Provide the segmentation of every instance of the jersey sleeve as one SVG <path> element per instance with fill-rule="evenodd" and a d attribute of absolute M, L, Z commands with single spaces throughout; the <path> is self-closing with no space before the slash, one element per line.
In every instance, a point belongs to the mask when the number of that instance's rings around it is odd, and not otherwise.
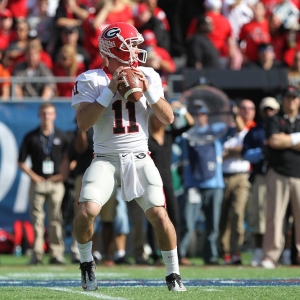
<path fill-rule="evenodd" d="M 19 151 L 18 162 L 22 162 L 21 163 L 25 162 L 26 159 L 29 154 L 28 149 L 30 147 L 29 142 L 29 136 L 30 135 L 26 134 L 21 144 L 20 150 Z"/>
<path fill-rule="evenodd" d="M 72 98 L 72 102 L 71 104 L 73 108 L 78 109 L 80 103 L 85 102 L 93 103 L 100 94 L 99 92 L 101 83 L 99 81 L 97 70 L 93 70 L 95 71 L 88 71 L 81 74 L 77 77 L 73 88 Z M 100 80 L 101 82 L 101 77 Z"/>

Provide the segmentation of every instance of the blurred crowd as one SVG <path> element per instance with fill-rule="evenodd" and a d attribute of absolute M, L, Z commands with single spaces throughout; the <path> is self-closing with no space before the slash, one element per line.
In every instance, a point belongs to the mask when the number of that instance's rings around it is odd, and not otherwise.
<path fill-rule="evenodd" d="M 148 59 L 146 65 L 152 67 L 160 73 L 166 85 L 168 74 L 180 73 L 182 67 L 201 69 L 211 68 L 237 70 L 245 68 L 267 70 L 286 68 L 289 73 L 289 81 L 298 86 L 300 81 L 299 48 L 300 42 L 299 19 L 299 0 L 209 0 L 185 2 L 181 0 L 172 1 L 164 0 L 47 0 L 1 0 L 0 5 L 0 96 L 3 101 L 12 97 L 19 99 L 30 97 L 40 97 L 46 101 L 54 97 L 70 97 L 74 78 L 83 71 L 88 69 L 101 68 L 105 63 L 99 54 L 98 36 L 107 25 L 117 21 L 129 22 L 135 26 L 144 37 L 145 41 L 142 47 L 148 51 Z M 9 76 L 28 77 L 26 81 L 11 85 Z M 69 80 L 53 80 L 53 77 L 69 77 Z M 36 80 L 37 77 L 48 77 L 47 82 Z"/>
<path fill-rule="evenodd" d="M 178 101 L 173 101 L 172 106 L 184 126 L 166 127 L 151 115 L 149 122 L 149 149 L 164 181 L 167 209 L 178 235 L 178 252 L 181 265 L 190 265 L 191 245 L 198 223 L 204 224 L 201 255 L 205 265 L 233 264 L 238 265 L 243 264 L 241 254 L 245 240 L 246 223 L 251 235 L 252 266 L 274 268 L 280 262 L 286 265 L 300 264 L 300 217 L 300 175 L 296 162 L 299 158 L 300 128 L 298 111 L 300 106 L 300 38 L 299 15 L 300 3 L 296 0 L 239 0 L 169 1 L 146 0 L 142 1 L 124 0 L 61 0 L 57 1 L 41 0 L 1 0 L 0 6 L 0 95 L 2 100 L 9 100 L 12 94 L 18 99 L 33 97 L 48 100 L 54 97 L 71 97 L 74 79 L 85 70 L 104 67 L 105 61 L 99 54 L 98 37 L 104 27 L 116 21 L 128 22 L 134 25 L 145 38 L 142 47 L 148 51 L 146 66 L 153 67 L 161 76 L 166 92 L 168 75 L 179 72 L 181 68 L 233 70 L 250 69 L 272 70 L 282 68 L 287 70 L 289 85 L 282 93 L 282 103 L 271 97 L 265 97 L 257 104 L 246 96 L 232 105 L 232 120 L 226 131 L 222 122 L 210 122 L 210 111 L 201 103 L 193 103 L 193 110 Z M 102 213 L 95 228 L 93 256 L 98 262 L 110 266 L 116 264 L 161 264 L 161 256 L 153 235 L 153 230 L 134 201 L 125 203 L 117 190 L 110 204 Z M 65 146 L 56 153 L 57 159 L 50 164 L 36 159 L 37 173 L 43 168 L 55 168 L 57 179 L 52 188 L 59 182 L 64 184 L 64 188 L 59 184 L 60 195 L 55 198 L 55 214 L 49 214 L 56 226 L 49 230 L 51 264 L 64 264 L 65 236 L 71 227 L 82 176 L 92 158 L 91 133 L 77 130 L 61 137 Z M 41 125 L 55 121 L 55 107 L 49 104 L 40 108 Z M 35 207 L 41 215 L 34 214 L 31 205 L 32 221 L 41 246 L 42 234 L 41 221 L 45 217 L 41 207 Z M 44 179 L 34 175 L 27 170 L 24 162 L 29 153 L 24 142 L 20 150 L 19 165 L 36 182 Z M 69 250 L 72 262 L 79 262 L 79 254 L 72 236 Z M 12 92 L 10 76 L 29 79 L 16 83 Z M 185 135 L 192 127 L 200 143 Z M 61 172 L 61 165 L 66 163 L 65 158 L 69 163 L 68 172 Z M 31 264 L 39 264 L 44 253 L 36 253 L 40 260 L 30 260 Z M 70 82 L 56 81 L 54 77 L 70 77 Z M 29 80 L 37 77 L 47 77 L 47 82 Z M 171 162 L 177 154 L 176 169 L 171 168 Z M 62 218 L 57 210 L 57 205 L 61 206 Z M 208 136 L 218 136 L 211 140 L 204 140 Z M 35 192 L 31 190 L 31 200 L 35 199 Z M 134 260 L 128 260 L 127 250 Z M 175 184 L 180 192 L 176 193 Z M 46 113 L 51 114 L 50 121 Z"/>

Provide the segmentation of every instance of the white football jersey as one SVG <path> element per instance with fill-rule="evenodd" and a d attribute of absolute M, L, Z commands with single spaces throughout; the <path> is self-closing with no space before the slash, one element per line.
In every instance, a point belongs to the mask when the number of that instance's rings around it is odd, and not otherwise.
<path fill-rule="evenodd" d="M 94 153 L 101 153 L 105 154 L 109 153 L 138 152 L 144 152 L 148 151 L 148 118 L 149 112 L 145 96 L 135 103 L 127 101 L 117 92 L 99 120 L 93 125 L 94 133 Z M 88 70 L 77 77 L 73 91 L 72 100 L 72 107 L 77 109 L 81 102 L 88 102 L 92 103 L 98 98 L 105 87 L 107 87 L 110 81 L 109 76 L 103 69 Z M 138 67 L 145 75 L 151 87 L 156 93 L 158 97 L 164 97 L 164 93 L 160 76 L 153 68 L 145 67 Z"/>

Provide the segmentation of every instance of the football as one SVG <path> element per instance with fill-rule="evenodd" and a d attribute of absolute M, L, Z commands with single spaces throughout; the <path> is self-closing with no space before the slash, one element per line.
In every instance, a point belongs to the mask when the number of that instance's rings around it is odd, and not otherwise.
<path fill-rule="evenodd" d="M 125 81 L 124 82 L 119 84 L 118 86 L 118 90 L 122 97 L 129 101 L 134 102 L 135 102 L 139 101 L 143 94 L 143 83 L 134 72 L 134 70 L 129 67 L 124 70 L 127 73 L 121 78 Z"/>

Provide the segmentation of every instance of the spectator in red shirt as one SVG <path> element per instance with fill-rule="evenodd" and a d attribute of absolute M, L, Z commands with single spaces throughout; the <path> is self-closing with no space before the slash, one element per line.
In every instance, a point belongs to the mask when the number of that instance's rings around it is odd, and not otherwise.
<path fill-rule="evenodd" d="M 289 31 L 289 32 L 287 45 L 288 49 L 287 48 L 283 56 L 284 63 L 285 62 L 290 68 L 294 63 L 294 58 L 297 51 L 300 50 L 300 30 L 296 31 L 293 30 Z"/>
<path fill-rule="evenodd" d="M 17 19 L 26 19 L 27 15 L 27 0 L 10 0 L 8 1 L 7 2 L 7 7 L 12 13 L 14 18 Z"/>
<path fill-rule="evenodd" d="M 41 60 L 51 71 L 53 68 L 53 64 L 51 56 L 45 51 L 43 49 L 41 41 L 36 32 L 32 31 L 30 32 L 29 33 L 29 39 L 28 46 L 32 45 L 36 45 L 38 47 L 42 48 L 40 55 Z M 18 57 L 15 61 L 15 64 L 22 62 L 23 62 L 26 60 L 26 56 L 24 52 L 23 54 Z"/>
<path fill-rule="evenodd" d="M 221 14 L 222 4 L 221 0 L 205 0 L 204 4 L 206 8 L 206 16 L 211 18 L 213 27 L 212 31 L 208 35 L 208 37 L 212 42 L 216 48 L 219 52 L 221 66 L 226 67 L 230 66 L 231 62 L 234 58 L 234 40 L 232 34 L 232 29 L 230 24 L 228 20 Z"/>
<path fill-rule="evenodd" d="M 269 16 L 269 25 L 271 37 L 271 41 L 275 51 L 276 59 L 281 60 L 283 60 L 284 53 L 289 46 L 288 40 L 289 34 L 289 30 L 285 29 L 282 25 L 278 18 L 274 15 Z"/>
<path fill-rule="evenodd" d="M 212 23 L 212 31 L 207 35 L 219 53 L 219 58 L 221 67 L 224 68 L 231 66 L 232 62 L 234 58 L 235 50 L 235 43 L 234 39 L 232 35 L 232 29 L 228 19 L 221 14 L 222 4 L 222 0 L 205 0 L 204 4 L 205 4 L 206 11 L 205 16 L 210 18 Z M 191 22 L 188 28 L 187 33 L 188 38 L 196 32 L 197 24 L 197 18 L 194 18 Z"/>
<path fill-rule="evenodd" d="M 84 65 L 82 62 L 78 62 L 76 58 L 77 54 L 76 48 L 71 45 L 64 45 L 60 50 L 58 60 L 54 63 L 53 72 L 54 76 L 63 77 L 72 77 L 75 79 L 80 74 L 85 71 Z M 75 82 L 63 82 L 61 83 L 57 83 L 57 91 L 56 96 L 61 97 L 72 97 L 72 90 Z"/>
<path fill-rule="evenodd" d="M 111 2 L 111 7 L 108 14 L 106 18 L 106 23 L 111 24 L 117 22 L 127 22 L 131 24 L 133 24 L 134 23 L 133 18 L 132 8 L 122 0 L 109 0 L 107 1 Z"/>
<path fill-rule="evenodd" d="M 189 68 L 195 68 L 199 70 L 209 68 L 220 68 L 219 55 L 218 51 L 207 36 L 210 31 L 211 33 L 212 27 L 212 23 L 210 18 L 203 15 L 198 17 L 198 21 L 197 32 L 191 36 L 186 45 L 187 49 L 187 57 L 186 66 Z"/>
<path fill-rule="evenodd" d="M 257 2 L 257 0 L 223 0 L 223 7 L 222 12 L 224 16 L 228 19 L 230 23 L 232 28 L 232 32 L 235 43 L 234 42 L 235 49 L 234 64 L 230 65 L 232 69 L 238 70 L 241 68 L 243 61 L 243 55 L 240 49 L 239 44 L 239 36 L 241 28 L 243 25 L 248 23 L 252 20 L 253 16 L 253 11 L 252 6 L 255 4 L 254 1 Z"/>
<path fill-rule="evenodd" d="M 13 29 L 12 31 L 13 23 L 13 18 L 12 14 L 10 10 L 4 8 L 0 10 L 0 49 L 5 50 L 7 49 L 13 37 Z"/>
<path fill-rule="evenodd" d="M 266 11 L 263 2 L 259 2 L 255 4 L 253 12 L 254 12 L 254 17 L 252 21 L 244 25 L 241 29 L 239 38 L 241 42 L 240 46 L 242 51 L 244 55 L 244 62 L 251 61 L 258 61 L 258 45 L 262 43 L 271 43 L 271 37 L 269 27 L 269 23 L 266 17 Z"/>

